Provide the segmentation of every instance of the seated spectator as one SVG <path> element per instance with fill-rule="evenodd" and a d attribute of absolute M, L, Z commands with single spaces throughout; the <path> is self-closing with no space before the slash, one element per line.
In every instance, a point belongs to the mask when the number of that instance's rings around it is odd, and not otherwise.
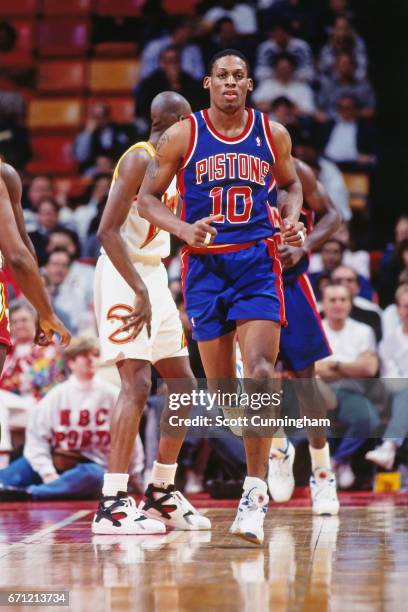
<path fill-rule="evenodd" d="M 319 72 L 323 75 L 330 78 L 335 65 L 337 56 L 344 52 L 352 55 L 356 68 L 355 75 L 356 79 L 362 79 L 366 77 L 367 67 L 367 55 L 365 43 L 361 37 L 355 31 L 346 15 L 336 16 L 327 44 L 321 49 L 318 60 Z"/>
<path fill-rule="evenodd" d="M 349 290 L 352 297 L 352 309 L 349 315 L 354 320 L 364 323 L 373 329 L 377 342 L 380 342 L 382 335 L 382 318 L 381 320 L 382 310 L 375 303 L 359 295 L 360 291 L 360 277 L 352 268 L 345 265 L 340 265 L 331 272 L 331 280 L 337 283 L 345 286 Z"/>
<path fill-rule="evenodd" d="M 12 341 L 12 347 L 6 358 L 0 384 L 0 388 L 25 398 L 30 401 L 33 406 L 51 389 L 66 378 L 62 349 L 56 342 L 45 347 L 34 344 L 36 332 L 36 314 L 31 305 L 23 299 L 10 304 L 9 312 L 10 318 L 10 329 Z"/>
<path fill-rule="evenodd" d="M 204 15 L 203 20 L 211 26 L 220 19 L 224 17 L 230 17 L 233 21 L 236 31 L 241 35 L 253 35 L 257 33 L 257 21 L 255 8 L 252 5 L 252 3 L 240 2 L 235 2 L 235 0 L 219 0 L 218 4 L 209 9 Z"/>
<path fill-rule="evenodd" d="M 334 73 L 330 78 L 325 76 L 322 80 L 320 90 L 317 97 L 317 105 L 320 112 L 316 114 L 316 118 L 322 122 L 335 117 L 337 109 L 337 102 L 340 98 L 345 96 L 352 97 L 357 101 L 359 110 L 358 115 L 363 118 L 368 119 L 373 119 L 375 112 L 376 100 L 373 88 L 367 79 L 356 79 L 356 68 L 355 63 L 351 54 L 342 52 L 337 56 Z"/>
<path fill-rule="evenodd" d="M 364 394 L 364 387 L 359 379 L 376 376 L 378 368 L 375 339 L 371 327 L 353 320 L 349 316 L 352 306 L 351 295 L 343 285 L 328 284 L 323 291 L 323 309 L 325 316 L 323 325 L 333 352 L 331 356 L 317 362 L 316 374 L 329 383 L 336 394 L 338 405 L 336 412 L 336 420 L 346 424 L 346 431 L 332 455 L 333 467 L 337 474 L 339 486 L 343 488 L 351 487 L 355 479 L 351 466 L 351 461 L 355 452 L 363 445 L 366 439 L 374 437 L 380 421 L 376 408 Z"/>
<path fill-rule="evenodd" d="M 318 289 L 318 284 L 320 276 L 328 274 L 331 275 L 335 269 L 343 264 L 344 245 L 337 239 L 331 237 L 321 248 L 321 256 L 323 268 L 321 272 L 310 273 L 309 278 L 316 296 L 316 300 L 320 300 L 320 295 Z M 358 275 L 359 289 L 358 295 L 371 301 L 374 295 L 374 291 L 368 280 L 360 275 Z"/>
<path fill-rule="evenodd" d="M 398 283 L 398 278 L 405 266 L 402 260 L 401 245 L 404 240 L 408 240 L 408 215 L 401 215 L 398 219 L 394 229 L 394 242 L 387 245 L 380 263 L 380 271 L 378 277 L 378 284 L 381 304 L 383 307 L 392 303 L 396 287 Z"/>
<path fill-rule="evenodd" d="M 402 446 L 408 434 L 408 313 L 408 284 L 403 284 L 396 290 L 395 299 L 401 326 L 381 341 L 379 349 L 381 364 L 381 377 L 388 379 L 404 379 L 403 381 L 391 380 L 387 381 L 390 390 L 393 394 L 391 412 L 391 418 L 384 432 L 382 444 L 366 454 L 366 459 L 385 469 L 392 469 L 398 449 Z"/>
<path fill-rule="evenodd" d="M 297 134 L 294 140 L 294 152 L 297 157 L 308 164 L 315 169 L 317 177 L 326 189 L 333 202 L 341 216 L 343 221 L 349 221 L 352 216 L 349 204 L 349 194 L 342 174 L 338 167 L 332 162 L 319 156 L 317 144 L 317 139 L 312 139 L 313 133 L 305 129 L 304 133 Z"/>
<path fill-rule="evenodd" d="M 191 20 L 187 17 L 179 16 L 171 22 L 168 35 L 164 35 L 149 42 L 144 49 L 141 58 L 141 64 L 140 79 L 145 79 L 150 76 L 160 68 L 160 57 L 163 50 L 171 46 L 175 47 L 179 50 L 180 58 L 181 70 L 194 79 L 199 79 L 203 78 L 205 71 L 201 50 L 197 45 L 192 43 L 192 25 Z"/>
<path fill-rule="evenodd" d="M 112 173 L 105 173 L 95 176 L 85 193 L 83 201 L 86 203 L 77 207 L 72 213 L 70 221 L 78 235 L 81 247 L 81 255 L 84 248 L 88 235 L 91 222 L 96 216 L 100 216 L 101 207 L 104 205 L 108 194 L 112 178 Z"/>
<path fill-rule="evenodd" d="M 258 48 L 254 75 L 257 81 L 261 82 L 265 79 L 270 79 L 276 77 L 276 68 L 275 59 L 283 53 L 288 54 L 295 59 L 294 79 L 301 81 L 313 82 L 314 76 L 314 69 L 312 52 L 308 43 L 300 38 L 295 38 L 292 33 L 292 29 L 289 23 L 285 19 L 278 22 L 275 22 L 269 33 L 268 39 L 260 44 Z"/>
<path fill-rule="evenodd" d="M 344 246 L 342 261 L 343 264 L 352 268 L 356 272 L 367 279 L 370 278 L 370 254 L 365 250 L 354 250 L 348 225 L 347 223 L 342 223 L 339 228 L 331 237 L 340 241 Z M 310 259 L 309 272 L 319 272 L 323 269 L 320 253 L 313 253 Z"/>
<path fill-rule="evenodd" d="M 376 161 L 377 139 L 376 132 L 372 123 L 359 117 L 358 104 L 356 99 L 352 96 L 341 96 L 337 101 L 337 116 L 321 125 L 321 148 L 325 157 L 337 164 L 344 170 L 359 171 L 368 170 Z"/>
<path fill-rule="evenodd" d="M 37 217 L 36 216 L 38 209 L 39 203 L 46 198 L 54 199 L 54 193 L 51 179 L 48 176 L 40 175 L 33 178 L 29 184 L 27 191 L 23 195 L 23 199 L 24 219 L 26 226 L 28 232 L 36 230 Z"/>
<path fill-rule="evenodd" d="M 315 108 L 312 89 L 309 85 L 296 79 L 295 75 L 296 65 L 296 59 L 291 55 L 287 53 L 283 53 L 274 57 L 274 76 L 264 79 L 253 92 L 252 99 L 255 106 L 260 110 L 264 112 L 270 112 L 272 103 L 276 98 L 284 96 L 290 100 L 295 106 L 297 115 L 314 115 Z"/>
<path fill-rule="evenodd" d="M 111 110 L 108 104 L 101 102 L 96 102 L 90 107 L 87 120 L 84 129 L 77 135 L 73 144 L 73 156 L 80 164 L 82 172 L 94 166 L 98 157 L 103 156 L 117 159 L 132 144 L 138 139 L 138 132 L 133 124 L 119 124 L 113 121 L 111 117 Z"/>
<path fill-rule="evenodd" d="M 258 22 L 264 32 L 269 32 L 274 25 L 282 22 L 286 25 L 290 25 L 291 33 L 299 39 L 312 40 L 316 33 L 316 17 L 310 9 L 304 6 L 304 0 L 257 0 L 258 16 Z"/>
<path fill-rule="evenodd" d="M 89 284 L 89 277 L 85 269 L 83 274 L 79 268 L 76 274 L 70 274 L 70 271 L 73 259 L 69 251 L 63 247 L 57 247 L 49 253 L 48 258 L 44 267 L 44 271 L 50 284 L 50 291 L 51 301 L 54 307 L 65 314 L 68 324 L 69 329 L 72 333 L 76 333 L 83 323 L 85 319 L 88 325 L 89 310 L 91 310 L 93 297 L 93 283 Z"/>
<path fill-rule="evenodd" d="M 304 129 L 308 129 L 310 119 L 304 116 L 299 116 L 296 111 L 296 107 L 286 96 L 280 96 L 273 101 L 271 105 L 270 111 L 268 114 L 270 119 L 278 122 L 285 126 L 291 136 L 295 138 L 297 133 L 302 132 Z"/>
<path fill-rule="evenodd" d="M 49 238 L 49 234 L 53 231 L 60 229 L 59 218 L 60 207 L 54 199 L 49 197 L 42 199 L 38 205 L 37 222 L 37 229 L 28 233 L 30 237 L 35 249 L 39 265 L 43 266 L 47 257 L 47 247 Z"/>
<path fill-rule="evenodd" d="M 179 49 L 175 46 L 170 46 L 162 50 L 160 54 L 159 68 L 153 73 L 145 79 L 141 81 L 135 91 L 135 108 L 137 117 L 143 119 L 146 125 L 146 129 L 150 122 L 150 108 L 153 98 L 159 93 L 166 90 L 175 91 L 188 99 L 193 110 L 198 110 L 208 105 L 208 94 L 203 88 L 201 82 L 195 79 L 182 69 Z"/>
<path fill-rule="evenodd" d="M 32 499 L 37 500 L 63 498 L 99 497 L 103 482 L 103 475 L 107 468 L 110 439 L 109 427 L 110 417 L 120 389 L 96 375 L 97 360 L 99 353 L 96 341 L 91 338 L 75 338 L 64 352 L 72 375 L 68 380 L 58 385 L 43 398 L 33 413 L 27 431 L 24 456 L 11 463 L 8 467 L 0 471 L 0 500 L 17 499 Z M 143 452 L 138 438 L 130 469 L 131 476 L 138 477 L 143 467 Z"/>
<path fill-rule="evenodd" d="M 242 52 L 246 57 L 251 65 L 253 64 L 254 48 L 252 41 L 239 35 L 235 28 L 233 20 L 229 17 L 222 17 L 213 26 L 212 34 L 204 38 L 202 46 L 205 64 L 207 67 L 212 57 L 217 53 L 226 49 L 236 49 Z"/>

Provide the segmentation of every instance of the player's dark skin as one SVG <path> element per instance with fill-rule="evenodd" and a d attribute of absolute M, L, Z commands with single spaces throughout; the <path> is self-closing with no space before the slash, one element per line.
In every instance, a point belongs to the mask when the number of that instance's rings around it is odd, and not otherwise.
<path fill-rule="evenodd" d="M 341 218 L 331 199 L 323 185 L 318 181 L 312 168 L 298 159 L 294 159 L 297 174 L 301 182 L 304 200 L 308 206 L 318 217 L 318 221 L 301 247 L 282 245 L 278 248 L 283 269 L 289 269 L 295 265 L 310 251 L 320 248 L 340 226 Z M 315 364 L 313 363 L 306 368 L 293 373 L 299 380 L 297 387 L 301 408 L 304 415 L 315 418 L 324 418 L 326 414 L 327 396 L 321 393 L 322 389 L 316 378 Z M 319 450 L 325 446 L 327 440 L 323 431 L 318 436 L 315 429 L 308 433 L 310 445 Z M 278 191 L 278 209 L 280 206 L 281 195 Z"/>
<path fill-rule="evenodd" d="M 120 163 L 118 174 L 109 194 L 98 232 L 98 237 L 109 258 L 119 273 L 133 290 L 135 295 L 135 304 L 134 309 L 127 318 L 129 324 L 122 329 L 133 329 L 135 338 L 145 324 L 150 336 L 151 314 L 151 307 L 147 288 L 132 262 L 125 242 L 121 234 L 121 228 L 125 222 L 135 197 L 138 192 L 151 157 L 142 149 L 137 148 L 129 152 Z M 117 365 L 121 381 L 121 389 L 111 422 L 111 448 L 109 458 L 109 473 L 127 473 L 141 417 L 149 394 L 151 381 L 151 370 L 149 361 L 137 359 L 123 359 Z M 190 106 L 184 98 L 172 92 L 164 92 L 153 101 L 151 112 L 152 126 L 149 141 L 155 148 L 164 130 L 192 112 Z M 187 355 L 161 360 L 155 363 L 155 367 L 162 378 L 167 379 L 168 392 L 173 393 L 174 379 L 181 379 L 177 391 L 183 383 L 187 387 L 181 391 L 189 391 L 194 385 L 194 378 Z M 179 436 L 161 436 L 159 446 L 157 459 L 160 463 L 175 464 L 183 441 L 182 431 Z"/>
<path fill-rule="evenodd" d="M 12 166 L 3 162 L 1 166 L 0 185 L 0 250 L 10 268 L 19 287 L 38 313 L 37 342 L 43 346 L 52 342 L 54 332 L 59 335 L 63 346 L 68 346 L 70 339 L 70 334 L 52 310 L 44 284 L 40 275 L 34 249 L 25 227 L 21 202 L 22 185 L 19 175 Z M 2 371 L 7 351 L 6 345 L 0 345 L 0 372 Z"/>
<path fill-rule="evenodd" d="M 204 247 L 207 233 L 214 237 L 218 231 L 211 224 L 221 219 L 209 216 L 190 224 L 172 216 L 161 203 L 160 198 L 179 169 L 188 147 L 190 136 L 190 123 L 186 121 L 172 127 L 162 137 L 155 157 L 150 163 L 139 193 L 140 201 L 139 211 L 141 215 L 156 225 L 176 235 L 184 242 L 193 247 Z M 204 88 L 209 89 L 211 102 L 208 114 L 216 130 L 227 137 L 235 137 L 242 133 L 247 121 L 245 105 L 247 94 L 253 87 L 252 79 L 249 77 L 245 61 L 233 54 L 219 58 L 214 64 L 211 74 L 204 78 Z M 274 366 L 279 348 L 280 323 L 266 320 L 240 320 L 235 323 L 243 359 L 245 377 L 260 381 L 267 381 L 274 377 Z M 277 159 L 272 171 L 278 187 L 286 193 L 286 200 L 282 202 L 283 236 L 285 243 L 297 246 L 302 243 L 298 233 L 304 226 L 298 222 L 302 201 L 301 188 L 291 156 L 291 140 L 285 128 L 277 123 L 269 122 L 277 151 Z M 200 355 L 208 379 L 230 378 L 232 366 L 235 373 L 235 331 L 212 340 L 199 342 Z M 244 436 L 248 475 L 265 479 L 271 439 Z"/>

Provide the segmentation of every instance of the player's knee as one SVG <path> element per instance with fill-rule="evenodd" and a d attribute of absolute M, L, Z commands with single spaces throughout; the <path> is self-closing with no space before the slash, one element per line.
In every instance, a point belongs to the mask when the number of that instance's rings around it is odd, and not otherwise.
<path fill-rule="evenodd" d="M 127 378 L 122 379 L 121 391 L 126 398 L 136 406 L 144 406 L 149 396 L 151 388 L 151 382 L 150 373 L 139 372 L 133 379 Z"/>
<path fill-rule="evenodd" d="M 254 380 L 265 380 L 271 378 L 273 375 L 274 367 L 272 363 L 265 358 L 261 358 L 249 364 L 249 367 L 247 367 L 246 377 L 250 378 Z"/>

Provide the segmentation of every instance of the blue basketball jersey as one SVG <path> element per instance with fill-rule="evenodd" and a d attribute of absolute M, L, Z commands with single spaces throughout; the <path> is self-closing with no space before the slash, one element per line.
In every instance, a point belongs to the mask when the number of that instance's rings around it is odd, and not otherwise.
<path fill-rule="evenodd" d="M 271 170 L 276 158 L 275 148 L 267 116 L 251 108 L 247 108 L 248 117 L 246 126 L 239 137 L 229 138 L 219 133 L 212 124 L 207 109 L 190 115 L 191 133 L 189 148 L 178 176 L 178 189 L 183 202 L 183 219 L 190 223 L 213 214 L 223 214 L 222 220 L 213 224 L 218 233 L 214 241 L 214 245 L 237 244 L 258 240 L 272 235 L 275 231 L 268 202 L 268 194 L 270 203 L 276 201 L 276 191 Z"/>

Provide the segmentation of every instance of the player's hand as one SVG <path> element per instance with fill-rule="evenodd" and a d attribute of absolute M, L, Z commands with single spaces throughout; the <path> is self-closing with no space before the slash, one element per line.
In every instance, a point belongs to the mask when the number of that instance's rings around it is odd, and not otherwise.
<path fill-rule="evenodd" d="M 121 328 L 121 331 L 133 330 L 133 339 L 137 337 L 144 325 L 146 326 L 148 336 L 150 339 L 151 333 L 151 322 L 152 316 L 151 305 L 148 291 L 145 285 L 143 285 L 135 291 L 136 297 L 134 309 L 127 315 L 123 316 L 123 321 L 127 323 Z"/>
<path fill-rule="evenodd" d="M 222 213 L 217 215 L 211 215 L 195 222 L 195 223 L 186 225 L 180 237 L 184 241 L 190 246 L 195 247 L 206 247 L 212 242 L 218 233 L 216 229 L 210 225 L 211 223 L 224 220 Z"/>
<path fill-rule="evenodd" d="M 294 266 L 302 259 L 306 253 L 306 249 L 299 247 L 293 247 L 285 244 L 278 247 L 279 255 L 280 260 L 283 268 L 285 270 Z"/>
<path fill-rule="evenodd" d="M 37 329 L 36 340 L 42 346 L 46 346 L 53 342 L 53 335 L 54 333 L 60 336 L 62 346 L 67 347 L 71 339 L 71 335 L 57 316 L 53 312 L 49 316 L 45 317 L 39 318 Z"/>
<path fill-rule="evenodd" d="M 306 237 L 306 233 L 305 228 L 303 223 L 298 221 L 298 222 L 293 223 L 286 219 L 285 218 L 282 222 L 281 230 L 283 242 L 284 244 L 296 247 L 300 247 L 304 244 Z"/>

